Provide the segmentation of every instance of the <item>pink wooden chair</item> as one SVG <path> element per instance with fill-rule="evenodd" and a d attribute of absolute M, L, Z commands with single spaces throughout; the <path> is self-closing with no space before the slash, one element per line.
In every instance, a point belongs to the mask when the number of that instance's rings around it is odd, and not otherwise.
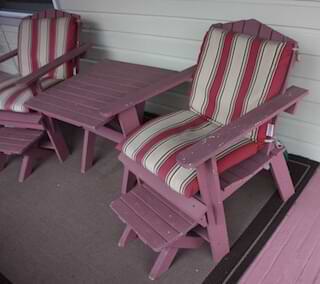
<path fill-rule="evenodd" d="M 296 60 L 297 42 L 254 20 L 248 20 L 231 23 L 212 25 L 205 37 L 196 67 L 185 70 L 171 80 L 163 83 L 172 86 L 176 83 L 193 79 L 190 97 L 189 109 L 177 112 L 154 119 L 135 131 L 120 145 L 121 151 L 119 158 L 124 165 L 124 173 L 121 197 L 112 202 L 111 207 L 126 225 L 124 232 L 119 242 L 122 247 L 131 239 L 138 238 L 159 254 L 149 276 L 153 280 L 169 268 L 179 248 L 198 248 L 205 240 L 210 244 L 213 262 L 218 263 L 230 250 L 223 201 L 269 164 L 281 196 L 284 202 L 295 192 L 283 154 L 284 148 L 279 146 L 273 137 L 272 131 L 277 115 L 284 111 L 292 114 L 298 101 L 307 94 L 307 90 L 296 87 L 285 88 L 289 70 Z M 159 88 L 166 88 L 159 83 Z"/>
<path fill-rule="evenodd" d="M 0 126 L 20 128 L 41 129 L 46 131 L 51 143 L 47 146 L 54 149 L 60 161 L 63 161 L 68 155 L 68 150 L 62 136 L 54 122 L 38 113 L 30 112 L 24 105 L 26 101 L 39 92 L 72 76 L 79 71 L 79 62 L 80 56 L 90 47 L 86 44 L 80 46 L 79 40 L 80 24 L 80 16 L 56 10 L 48 10 L 33 14 L 23 19 L 19 25 L 17 49 L 0 56 L 0 63 L 17 56 L 19 74 L 15 76 L 0 71 Z"/>

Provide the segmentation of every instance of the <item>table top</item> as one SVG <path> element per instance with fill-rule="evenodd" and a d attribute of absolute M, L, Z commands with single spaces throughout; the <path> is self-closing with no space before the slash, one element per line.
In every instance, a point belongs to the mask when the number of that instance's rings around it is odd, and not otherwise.
<path fill-rule="evenodd" d="M 177 72 L 158 68 L 141 65 L 108 60 L 103 60 L 96 64 L 87 71 L 79 74 L 52 87 L 26 102 L 26 106 L 31 109 L 42 113 L 50 117 L 78 126 L 88 129 L 92 128 L 95 129 L 110 121 L 111 117 L 101 116 L 100 109 L 106 110 L 119 100 L 124 101 L 130 98 L 130 94 L 151 85 L 160 80 Z"/>

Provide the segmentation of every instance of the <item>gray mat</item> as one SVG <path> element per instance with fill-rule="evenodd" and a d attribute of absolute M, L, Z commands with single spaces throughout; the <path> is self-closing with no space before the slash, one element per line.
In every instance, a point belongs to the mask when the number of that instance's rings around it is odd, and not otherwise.
<path fill-rule="evenodd" d="M 119 195 L 122 172 L 122 167 L 117 158 L 117 152 L 114 148 L 114 144 L 99 138 L 96 144 L 97 163 L 84 176 L 79 171 L 81 152 L 82 132 L 68 126 L 65 130 L 73 154 L 61 165 L 54 155 L 42 162 L 31 176 L 22 184 L 16 182 L 21 159 L 16 157 L 0 175 L 0 272 L 15 284 L 58 283 L 122 283 L 151 283 L 147 275 L 157 255 L 138 241 L 133 241 L 124 249 L 118 248 L 117 243 L 124 226 L 110 210 L 109 203 Z M 242 233 L 275 190 L 272 180 L 267 172 L 262 172 L 239 191 L 225 202 L 226 212 L 231 242 L 234 242 Z M 211 261 L 209 247 L 205 245 L 197 250 L 184 250 L 179 253 L 172 267 L 156 283 L 201 283 L 212 269 L 214 265 Z"/>

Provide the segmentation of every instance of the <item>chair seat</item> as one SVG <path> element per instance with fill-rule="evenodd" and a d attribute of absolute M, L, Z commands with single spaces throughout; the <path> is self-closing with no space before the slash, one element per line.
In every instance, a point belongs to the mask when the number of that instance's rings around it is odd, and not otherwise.
<path fill-rule="evenodd" d="M 0 81 L 0 110 L 19 112 L 25 113 L 30 111 L 24 105 L 26 101 L 33 97 L 33 92 L 30 88 L 26 88 L 19 86 L 15 85 L 16 81 L 21 78 L 19 76 L 15 76 L 1 76 Z M 43 90 L 48 88 L 60 82 L 62 80 L 50 78 L 42 78 L 40 81 L 40 86 Z"/>
<path fill-rule="evenodd" d="M 173 190 L 188 197 L 190 197 L 199 191 L 199 187 L 195 169 L 186 169 L 177 164 L 176 157 L 181 151 L 209 135 L 213 134 L 224 125 L 205 119 L 207 118 L 189 110 L 173 113 L 153 120 L 141 127 L 119 146 L 125 155 L 134 160 L 151 172 L 159 177 Z M 256 153 L 260 145 L 248 137 L 233 145 L 217 156 L 218 162 L 218 169 L 220 173 L 233 166 Z"/>

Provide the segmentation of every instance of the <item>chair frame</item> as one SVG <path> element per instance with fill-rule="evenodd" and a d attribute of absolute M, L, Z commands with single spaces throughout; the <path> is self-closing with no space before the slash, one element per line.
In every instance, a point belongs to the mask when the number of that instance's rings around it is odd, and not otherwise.
<path fill-rule="evenodd" d="M 186 234 L 180 237 L 176 242 L 170 243 L 162 249 L 149 275 L 149 279 L 155 279 L 169 268 L 179 248 L 196 248 L 202 244 L 201 239 L 209 242 L 212 254 L 213 262 L 217 263 L 229 252 L 230 248 L 226 224 L 223 201 L 236 191 L 253 176 L 269 165 L 278 188 L 279 193 L 283 201 L 287 201 L 294 192 L 294 188 L 283 153 L 285 149 L 277 146 L 275 141 L 268 143 L 256 154 L 245 160 L 221 174 L 218 173 L 216 155 L 224 150 L 229 146 L 239 141 L 244 135 L 266 123 L 274 124 L 278 115 L 282 112 L 294 113 L 297 104 L 309 91 L 295 86 L 288 88 L 285 82 L 279 95 L 273 98 L 217 131 L 214 136 L 209 136 L 184 150 L 177 156 L 177 161 L 182 167 L 196 169 L 199 184 L 200 194 L 190 198 L 185 197 L 171 190 L 164 182 L 137 163 L 121 153 L 118 157 L 124 166 L 124 172 L 121 191 L 122 195 L 119 199 L 123 199 L 132 192 L 138 190 L 142 186 L 147 187 L 164 198 L 179 211 L 196 221 L 197 225 L 192 229 L 199 237 L 191 237 Z M 265 39 L 293 42 L 295 47 L 289 72 L 297 59 L 298 43 L 265 25 L 253 19 L 223 24 L 214 24 L 215 27 L 256 36 Z M 144 91 L 131 96 L 130 101 L 132 105 L 139 103 L 155 95 L 155 90 L 165 91 L 184 82 L 191 81 L 195 70 L 195 65 L 165 80 Z M 116 200 L 111 203 L 111 207 L 127 225 L 119 241 L 119 246 L 123 246 L 130 240 L 138 237 L 137 230 L 123 218 L 123 211 L 116 209 Z M 124 106 L 115 106 L 114 112 L 130 113 L 129 118 L 137 115 L 132 111 L 126 110 Z M 140 239 L 153 248 L 140 234 Z"/>
<path fill-rule="evenodd" d="M 32 89 L 35 94 L 41 91 L 39 79 L 53 69 L 71 60 L 74 61 L 74 66 L 75 74 L 79 73 L 80 58 L 90 47 L 89 43 L 80 45 L 80 32 L 81 24 L 79 15 L 69 13 L 53 9 L 51 10 L 45 10 L 26 17 L 25 19 L 60 18 L 58 17 L 70 16 L 75 19 L 77 27 L 76 42 L 76 47 L 72 50 L 59 57 L 38 69 L 38 70 L 17 80 L 14 84 L 22 86 L 22 88 L 27 87 Z M 62 135 L 55 121 L 52 119 L 35 112 L 25 113 L 21 113 L 9 111 L 0 111 L 0 126 L 8 127 L 25 128 L 45 130 L 48 136 L 50 142 L 46 144 L 42 145 L 42 147 L 54 150 L 61 162 L 65 160 L 69 155 L 69 151 Z M 0 56 L 0 64 L 18 55 L 18 48 Z M 1 76 L 6 76 L 6 73 L 2 72 Z"/>

